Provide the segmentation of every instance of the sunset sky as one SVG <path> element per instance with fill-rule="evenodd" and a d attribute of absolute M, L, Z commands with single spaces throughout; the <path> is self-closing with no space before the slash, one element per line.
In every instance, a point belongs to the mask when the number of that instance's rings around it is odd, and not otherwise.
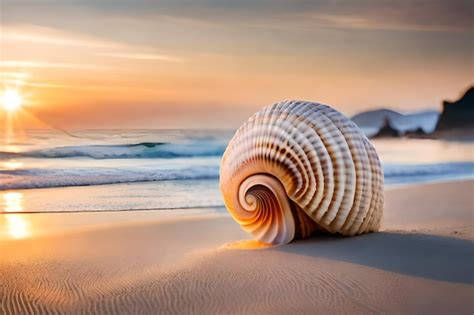
<path fill-rule="evenodd" d="M 260 107 L 282 99 L 303 99 L 328 103 L 349 115 L 370 108 L 389 107 L 403 111 L 439 108 L 442 99 L 455 99 L 474 81 L 473 50 L 473 5 L 471 0 L 397 1 L 373 0 L 351 1 L 323 0 L 318 1 L 282 0 L 187 1 L 117 0 L 0 0 L 1 24 L 0 78 L 3 87 L 18 87 L 26 102 L 25 109 L 45 122 L 68 129 L 99 128 L 234 128 Z"/>

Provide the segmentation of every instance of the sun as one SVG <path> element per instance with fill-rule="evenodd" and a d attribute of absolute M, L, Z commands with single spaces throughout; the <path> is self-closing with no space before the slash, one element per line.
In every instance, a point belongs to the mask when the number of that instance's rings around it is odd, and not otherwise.
<path fill-rule="evenodd" d="M 23 101 L 22 97 L 18 91 L 14 89 L 7 89 L 3 91 L 1 99 L 1 105 L 5 111 L 10 112 L 14 112 L 21 108 Z"/>

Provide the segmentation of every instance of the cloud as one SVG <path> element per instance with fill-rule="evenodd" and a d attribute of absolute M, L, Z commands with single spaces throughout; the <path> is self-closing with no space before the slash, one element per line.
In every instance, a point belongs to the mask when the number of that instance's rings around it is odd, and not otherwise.
<path fill-rule="evenodd" d="M 98 53 L 95 55 L 122 59 L 142 60 L 147 61 L 155 61 L 176 62 L 181 62 L 184 60 L 180 58 L 167 55 L 158 54 L 140 53 L 117 53 L 111 52 L 109 53 Z"/>
<path fill-rule="evenodd" d="M 106 69 L 106 67 L 102 65 L 84 64 L 64 63 L 60 63 L 40 61 L 35 61 L 27 60 L 29 61 L 21 60 L 2 60 L 0 63 L 0 68 L 52 68 L 75 69 L 86 69 L 90 70 L 95 69 Z"/>
<path fill-rule="evenodd" d="M 51 46 L 58 46 L 51 50 L 57 53 L 61 50 L 64 52 L 62 56 L 68 56 L 70 52 L 77 53 L 81 48 L 81 59 L 95 56 L 123 59 L 149 61 L 176 62 L 181 62 L 184 60 L 170 54 L 151 52 L 150 47 L 138 46 L 120 42 L 82 34 L 74 32 L 69 32 L 49 27 L 42 27 L 34 25 L 17 25 L 13 26 L 9 25 L 2 28 L 2 44 L 11 51 L 16 48 L 18 43 L 25 43 L 33 47 L 37 47 L 41 46 L 49 50 Z M 74 68 L 76 64 L 49 62 L 46 60 L 41 62 L 33 61 L 6 61 L 0 64 L 6 67 L 49 68 Z M 98 67 L 88 65 L 84 66 L 80 65 L 76 68 L 96 68 Z M 25 52 L 25 47 L 20 50 Z"/>
<path fill-rule="evenodd" d="M 24 72 L 14 72 L 16 71 L 8 72 L 3 71 L 1 72 L 0 73 L 0 77 L 4 78 L 5 79 L 9 79 L 22 80 L 27 79 L 31 77 L 31 74 Z"/>
<path fill-rule="evenodd" d="M 64 46 L 82 47 L 103 48 L 114 47 L 118 45 L 113 42 L 100 39 L 85 35 L 62 31 L 54 28 L 37 26 L 35 25 L 23 25 L 19 26 L 2 26 L 2 41 L 11 41 L 28 42 L 38 44 L 42 44 Z"/>
<path fill-rule="evenodd" d="M 309 17 L 315 23 L 313 24 L 323 27 L 345 29 L 376 30 L 412 31 L 427 31 L 431 32 L 436 31 L 446 32 L 447 31 L 465 31 L 464 27 L 457 25 L 424 24 L 416 21 L 410 22 L 411 21 L 405 22 L 394 19 L 385 19 L 378 17 L 373 18 L 360 16 L 346 15 L 335 15 L 317 14 Z"/>
<path fill-rule="evenodd" d="M 85 90 L 114 90 L 118 88 L 118 86 L 95 85 L 79 85 L 61 84 L 42 82 L 25 82 L 22 82 L 22 85 L 25 86 L 40 88 L 53 89 L 64 89 Z"/>
<path fill-rule="evenodd" d="M 238 0 L 137 0 L 132 2 L 128 0 L 63 1 L 45 0 L 40 2 L 32 0 L 2 0 L 5 13 L 2 17 L 5 22 L 17 22 L 24 19 L 28 22 L 36 18 L 44 21 L 47 16 L 54 19 L 51 15 L 52 10 L 57 17 L 61 14 L 71 16 L 77 13 L 102 16 L 135 17 L 161 17 L 166 16 L 186 18 L 191 20 L 214 21 L 220 23 L 254 24 L 259 21 L 263 26 L 269 21 L 284 24 L 289 20 L 298 21 L 304 24 L 313 21 L 317 22 L 318 27 L 328 27 L 366 29 L 432 31 L 472 31 L 473 0 L 404 0 L 400 1 L 382 0 L 367 0 L 351 1 L 329 0 Z"/>
<path fill-rule="evenodd" d="M 396 30 L 431 31 L 472 31 L 472 11 L 474 7 L 473 3 L 469 0 L 454 0 L 450 1 L 436 0 L 407 0 L 401 1 L 377 0 L 361 0 L 356 2 L 354 1 L 343 4 L 337 1 L 331 2 L 319 10 L 314 11 L 310 10 L 304 13 L 305 18 L 314 19 L 334 27 L 342 28 L 365 29 Z"/>

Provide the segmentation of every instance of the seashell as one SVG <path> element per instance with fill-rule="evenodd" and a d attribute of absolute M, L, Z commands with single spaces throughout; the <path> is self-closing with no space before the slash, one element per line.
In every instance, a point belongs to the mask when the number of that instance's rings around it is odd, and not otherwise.
<path fill-rule="evenodd" d="M 261 241 L 274 244 L 284 244 L 298 238 L 306 238 L 315 232 L 335 233 L 350 236 L 379 230 L 383 211 L 383 175 L 380 161 L 374 148 L 367 138 L 355 124 L 341 113 L 326 105 L 302 101 L 283 101 L 265 108 L 255 114 L 237 130 L 227 147 L 221 163 L 220 180 L 220 187 L 226 207 L 232 216 L 245 230 Z"/>

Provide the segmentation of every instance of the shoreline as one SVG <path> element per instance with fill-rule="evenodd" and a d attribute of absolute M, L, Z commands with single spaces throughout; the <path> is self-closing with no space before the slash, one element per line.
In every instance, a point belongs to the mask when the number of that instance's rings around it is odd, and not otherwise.
<path fill-rule="evenodd" d="M 193 178 L 187 179 L 174 179 L 152 180 L 135 181 L 125 182 L 102 183 L 88 184 L 82 184 L 62 186 L 46 186 L 40 187 L 18 188 L 14 188 L 0 189 L 0 193 L 14 192 L 21 191 L 30 191 L 37 190 L 44 191 L 56 189 L 66 189 L 83 188 L 106 187 L 110 187 L 128 185 L 160 183 L 167 182 L 171 182 L 202 181 L 218 181 L 220 177 L 210 178 L 194 179 Z M 429 179 L 423 179 L 419 181 L 414 182 L 388 183 L 390 184 L 385 183 L 385 187 L 399 187 L 409 185 L 415 185 L 432 184 L 448 182 L 465 181 L 474 180 L 474 175 L 469 174 L 469 175 L 464 174 L 445 178 Z M 145 210 L 150 210 L 148 209 L 142 209 Z"/>
<path fill-rule="evenodd" d="M 472 313 L 474 309 L 472 298 L 474 291 L 474 241 L 472 211 L 474 180 L 418 185 L 387 190 L 385 216 L 382 231 L 350 238 L 335 236 L 316 237 L 280 246 L 264 246 L 252 240 L 228 215 L 217 212 L 162 211 L 114 213 L 57 213 L 14 215 L 30 221 L 31 234 L 21 239 L 3 239 L 0 243 L 0 278 L 4 282 L 0 289 L 0 314 L 49 312 L 72 313 L 90 312 L 101 313 L 286 313 L 290 312 L 311 313 L 379 313 L 383 312 L 410 313 L 430 312 Z"/>
<path fill-rule="evenodd" d="M 77 197 L 77 195 L 95 193 L 99 191 L 107 192 L 109 198 L 115 198 L 119 196 L 122 190 L 131 186 L 134 190 L 151 187 L 158 187 L 162 184 L 174 183 L 181 184 L 195 184 L 197 180 L 168 180 L 170 181 L 152 182 L 119 183 L 98 185 L 76 186 L 52 187 L 20 189 L 6 190 L 0 190 L 0 194 L 18 193 L 25 202 L 16 210 L 8 209 L 7 201 L 0 202 L 0 207 L 3 205 L 4 210 L 0 210 L 0 215 L 7 214 L 39 214 L 56 213 L 60 214 L 77 213 L 104 213 L 127 212 L 160 211 L 205 210 L 211 210 L 205 212 L 216 212 L 227 213 L 224 203 L 218 204 L 190 205 L 182 205 L 174 207 L 170 206 L 157 206 L 155 202 L 151 206 L 143 207 L 146 203 L 141 203 L 139 207 L 129 208 L 100 207 L 94 208 L 81 208 L 75 203 L 80 204 L 81 200 L 74 201 Z M 414 188 L 425 185 L 448 184 L 453 183 L 474 181 L 474 175 L 468 176 L 407 183 L 395 183 L 385 184 L 385 192 L 406 188 Z M 216 187 L 212 186 L 212 193 L 218 194 L 218 181 L 214 179 L 200 180 L 206 184 L 216 183 Z M 100 193 L 87 200 L 101 199 L 105 198 L 104 193 Z M 144 197 L 149 199 L 158 200 L 154 194 L 144 195 Z M 66 199 L 68 202 L 65 206 L 60 206 Z M 48 203 L 41 202 L 41 200 L 48 200 Z M 115 190 L 117 193 L 111 195 Z M 34 202 L 29 202 L 31 198 Z M 73 202 L 70 201 L 72 197 Z"/>

